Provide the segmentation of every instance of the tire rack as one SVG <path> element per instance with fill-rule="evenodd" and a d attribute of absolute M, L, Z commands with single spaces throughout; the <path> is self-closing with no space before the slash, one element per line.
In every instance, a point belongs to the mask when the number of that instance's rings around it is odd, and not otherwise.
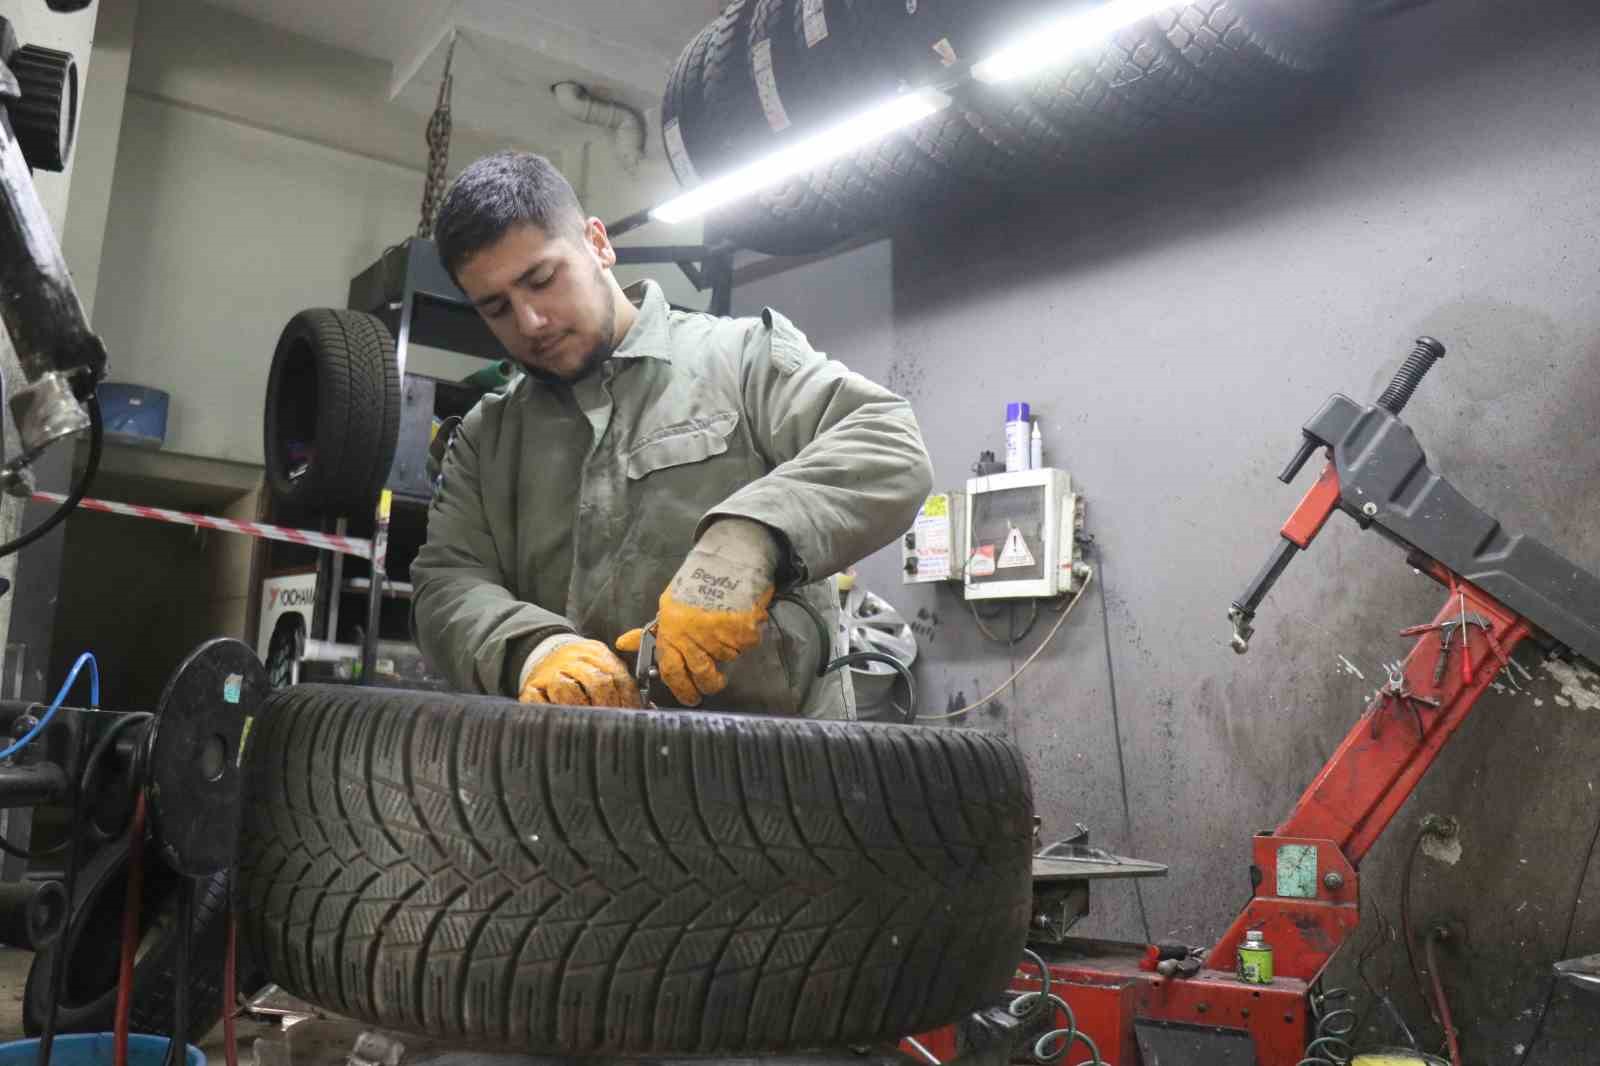
<path fill-rule="evenodd" d="M 411 238 L 386 250 L 377 261 L 350 281 L 347 308 L 372 314 L 383 320 L 393 334 L 401 385 L 401 415 L 396 456 L 372 516 L 374 553 L 370 582 L 352 589 L 345 581 L 343 556 L 323 550 L 318 553 L 318 588 L 309 635 L 336 641 L 341 599 L 347 592 L 365 592 L 361 648 L 361 685 L 376 684 L 383 598 L 409 596 L 409 590 L 388 580 L 389 514 L 384 512 L 387 497 L 396 513 L 424 513 L 433 495 L 426 468 L 432 420 L 436 414 L 463 414 L 482 394 L 477 387 L 407 372 L 409 344 L 413 343 L 492 360 L 504 359 L 504 351 L 442 265 L 435 243 L 428 238 Z M 698 290 L 711 292 L 709 311 L 719 316 L 730 313 L 734 279 L 732 246 L 676 245 L 617 248 L 619 265 L 676 264 Z M 351 516 L 325 516 L 322 528 L 331 533 L 345 533 Z"/>

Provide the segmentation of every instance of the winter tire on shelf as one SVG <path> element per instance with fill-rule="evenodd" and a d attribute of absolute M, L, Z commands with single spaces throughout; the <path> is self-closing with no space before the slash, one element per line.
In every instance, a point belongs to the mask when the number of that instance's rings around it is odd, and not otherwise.
<path fill-rule="evenodd" d="M 269 374 L 264 421 L 264 464 L 269 485 L 280 501 L 333 514 L 370 514 L 388 476 L 399 438 L 400 385 L 393 338 L 384 323 L 373 315 L 348 310 L 312 309 L 295 314 L 280 336 Z"/>

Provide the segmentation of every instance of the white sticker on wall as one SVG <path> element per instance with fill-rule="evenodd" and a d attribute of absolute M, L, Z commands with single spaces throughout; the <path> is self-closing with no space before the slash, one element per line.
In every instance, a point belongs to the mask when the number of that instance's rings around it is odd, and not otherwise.
<path fill-rule="evenodd" d="M 771 41 L 763 38 L 752 47 L 752 64 L 761 105 L 769 125 L 774 132 L 779 132 L 789 127 L 791 123 L 780 98 L 773 69 Z"/>
<path fill-rule="evenodd" d="M 807 47 L 814 48 L 829 36 L 825 12 L 825 0 L 803 0 L 803 26 Z"/>
<path fill-rule="evenodd" d="M 677 118 L 665 124 L 663 131 L 665 142 L 674 172 L 684 184 L 696 184 L 700 181 L 689 157 Z"/>
<path fill-rule="evenodd" d="M 1028 547 L 1020 529 L 1012 527 L 1002 550 L 997 564 L 999 568 L 1023 568 L 1036 566 L 1036 560 Z"/>

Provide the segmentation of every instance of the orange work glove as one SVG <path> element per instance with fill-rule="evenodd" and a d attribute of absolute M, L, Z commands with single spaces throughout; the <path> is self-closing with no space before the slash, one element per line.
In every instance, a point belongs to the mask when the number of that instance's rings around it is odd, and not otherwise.
<path fill-rule="evenodd" d="M 599 706 L 636 709 L 641 706 L 638 689 L 629 668 L 602 642 L 565 634 L 545 640 L 530 654 L 522 670 L 518 702 L 526 704 L 553 704 L 571 706 Z"/>
<path fill-rule="evenodd" d="M 718 667 L 757 645 L 775 589 L 775 576 L 779 547 L 768 528 L 749 519 L 722 519 L 707 529 L 660 598 L 656 635 L 657 666 L 661 678 L 683 706 L 698 706 L 703 697 L 725 689 L 727 680 Z M 638 652 L 643 631 L 637 628 L 623 635 L 615 644 L 619 651 Z"/>

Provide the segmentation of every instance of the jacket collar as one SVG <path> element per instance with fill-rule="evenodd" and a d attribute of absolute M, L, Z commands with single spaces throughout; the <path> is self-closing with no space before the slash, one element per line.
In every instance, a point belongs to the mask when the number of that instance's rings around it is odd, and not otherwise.
<path fill-rule="evenodd" d="M 635 322 L 612 355 L 613 359 L 655 358 L 670 363 L 672 358 L 669 324 L 669 306 L 662 290 L 654 281 L 646 279 L 627 287 L 623 292 L 639 311 Z"/>

